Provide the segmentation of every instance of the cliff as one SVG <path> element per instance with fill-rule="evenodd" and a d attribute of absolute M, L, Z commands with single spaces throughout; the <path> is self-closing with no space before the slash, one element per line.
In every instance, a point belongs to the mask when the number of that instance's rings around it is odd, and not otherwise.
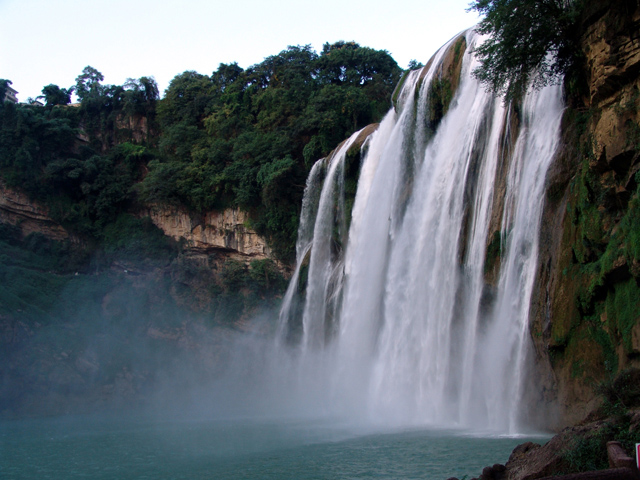
<path fill-rule="evenodd" d="M 23 236 L 26 236 L 33 233 L 40 233 L 47 237 L 57 241 L 61 241 L 70 238 L 70 234 L 60 225 L 50 218 L 48 209 L 43 205 L 38 202 L 33 201 L 25 194 L 15 189 L 8 188 L 3 180 L 0 177 L 0 223 L 5 223 L 19 226 Z"/>
<path fill-rule="evenodd" d="M 214 252 L 225 253 L 229 256 L 254 260 L 264 260 L 273 257 L 265 239 L 247 226 L 249 219 L 248 214 L 236 208 L 222 211 L 213 211 L 200 214 L 189 212 L 185 207 L 152 205 L 138 211 L 137 216 L 141 218 L 148 217 L 167 236 L 182 245 L 183 250 L 190 254 L 206 254 Z M 23 237 L 36 233 L 55 241 L 72 240 L 76 243 L 80 243 L 79 238 L 73 235 L 51 217 L 48 208 L 40 203 L 29 198 L 26 194 L 15 188 L 10 188 L 0 178 L 0 223 L 18 226 Z"/>
<path fill-rule="evenodd" d="M 205 253 L 220 250 L 245 256 L 255 259 L 264 259 L 271 258 L 271 252 L 265 240 L 247 226 L 249 219 L 247 213 L 236 208 L 225 210 L 221 212 L 207 212 L 200 214 L 193 213 L 182 207 L 153 205 L 143 211 L 143 215 L 148 216 L 156 226 L 162 230 L 164 234 L 179 242 L 183 242 L 186 248 L 198 253 Z"/>
<path fill-rule="evenodd" d="M 559 427 L 580 421 L 599 404 L 598 385 L 626 369 L 640 366 L 640 252 L 638 241 L 640 210 L 638 185 L 640 164 L 640 9 L 637 2 L 615 2 L 594 2 L 589 5 L 582 21 L 582 49 L 584 53 L 584 86 L 579 95 L 573 94 L 563 122 L 564 148 L 549 173 L 546 206 L 544 216 L 537 288 L 532 307 L 533 320 L 532 327 L 541 396 L 534 401 L 557 406 L 557 411 L 545 413 Z"/>

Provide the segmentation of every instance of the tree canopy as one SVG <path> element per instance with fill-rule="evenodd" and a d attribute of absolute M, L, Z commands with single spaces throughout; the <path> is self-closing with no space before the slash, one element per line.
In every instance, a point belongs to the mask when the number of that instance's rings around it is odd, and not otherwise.
<path fill-rule="evenodd" d="M 71 101 L 71 96 L 73 92 L 74 86 L 68 89 L 62 88 L 53 84 L 43 87 L 41 96 L 37 97 L 37 99 L 44 99 L 45 103 L 47 107 L 58 105 L 68 105 Z"/>
<path fill-rule="evenodd" d="M 177 75 L 171 82 L 157 108 L 161 133 L 158 144 L 161 157 L 149 165 L 149 173 L 140 186 L 139 192 L 146 201 L 178 202 L 199 211 L 236 205 L 253 213 L 253 227 L 268 238 L 278 254 L 284 258 L 293 255 L 301 199 L 306 176 L 313 162 L 326 155 L 351 133 L 382 118 L 390 106 L 390 96 L 402 70 L 388 53 L 361 46 L 353 41 L 325 44 L 320 55 L 309 46 L 292 46 L 244 70 L 235 63 L 221 65 L 209 76 L 190 71 Z"/>
<path fill-rule="evenodd" d="M 104 85 L 102 73 L 92 66 L 85 67 L 72 87 L 45 86 L 42 91 L 46 105 L 0 104 L 0 174 L 6 182 L 51 205 L 51 213 L 69 229 L 98 240 L 121 213 L 139 201 L 180 204 L 198 212 L 237 206 L 249 212 L 254 230 L 266 237 L 280 258 L 290 260 L 294 254 L 300 206 L 307 174 L 314 161 L 326 155 L 355 130 L 380 120 L 390 106 L 391 93 L 402 71 L 386 51 L 373 50 L 350 41 L 325 44 L 320 55 L 309 46 L 292 46 L 244 70 L 236 63 L 222 64 L 210 75 L 187 71 L 175 76 L 161 100 L 154 78 L 129 79 L 122 85 Z M 67 106 L 74 90 L 80 101 L 79 106 Z M 0 89 L 11 83 L 2 79 Z"/>
<path fill-rule="evenodd" d="M 562 77 L 571 68 L 577 57 L 577 20 L 582 9 L 582 0 L 474 0 L 469 7 L 484 16 L 477 28 L 478 33 L 491 35 L 488 39 L 474 50 L 482 65 L 473 72 L 475 76 L 491 90 L 510 99 L 522 94 L 530 84 L 537 87 L 562 81 Z"/>

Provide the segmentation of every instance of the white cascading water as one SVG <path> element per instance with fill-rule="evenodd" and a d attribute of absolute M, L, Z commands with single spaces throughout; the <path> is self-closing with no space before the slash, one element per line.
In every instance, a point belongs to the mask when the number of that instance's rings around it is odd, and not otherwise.
<path fill-rule="evenodd" d="M 460 84 L 449 109 L 434 133 L 426 130 L 429 85 L 441 67 L 442 58 L 452 42 L 442 48 L 424 71 L 411 72 L 404 84 L 398 102 L 367 141 L 348 237 L 345 230 L 343 191 L 344 158 L 358 133 L 345 142 L 331 158 L 318 161 L 308 180 L 297 247 L 298 265 L 284 300 L 280 318 L 280 340 L 294 349 L 303 385 L 315 384 L 314 398 L 327 412 L 382 424 L 462 426 L 514 433 L 520 428 L 519 413 L 529 339 L 528 314 L 537 265 L 538 240 L 546 172 L 557 148 L 563 106 L 559 86 L 528 92 L 518 113 L 487 92 L 470 74 L 477 65 L 471 51 L 480 38 L 471 31 L 466 34 L 467 47 L 463 62 Z M 485 258 L 490 236 L 490 222 L 496 213 L 502 218 L 500 274 L 494 288 L 485 284 Z M 508 169 L 502 212 L 494 212 L 495 188 L 500 170 Z M 300 269 L 309 268 L 306 293 L 299 293 Z M 515 143 L 509 143 L 511 123 L 519 124 Z M 519 115 L 518 122 L 511 122 L 512 115 Z"/>

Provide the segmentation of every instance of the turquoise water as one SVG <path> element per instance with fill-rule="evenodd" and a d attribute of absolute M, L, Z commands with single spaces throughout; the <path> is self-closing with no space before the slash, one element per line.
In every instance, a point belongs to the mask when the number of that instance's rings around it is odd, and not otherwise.
<path fill-rule="evenodd" d="M 66 417 L 50 419 L 7 421 L 0 423 L 0 478 L 5 479 L 345 479 L 445 479 L 451 477 L 478 476 L 484 466 L 505 462 L 513 448 L 528 439 L 476 436 L 448 430 L 409 429 L 390 431 L 379 431 L 330 422 L 288 419 L 270 420 L 242 419 L 233 420 L 167 421 L 146 418 Z"/>

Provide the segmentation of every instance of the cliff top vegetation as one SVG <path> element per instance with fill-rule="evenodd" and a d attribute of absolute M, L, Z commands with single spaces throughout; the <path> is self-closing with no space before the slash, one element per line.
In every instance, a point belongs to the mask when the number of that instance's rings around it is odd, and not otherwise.
<path fill-rule="evenodd" d="M 314 161 L 326 155 L 353 131 L 380 120 L 389 107 L 391 94 L 402 71 L 386 51 L 371 49 L 352 42 L 326 43 L 319 54 L 309 46 L 292 46 L 245 70 L 235 64 L 221 64 L 210 76 L 187 70 L 173 79 L 161 100 L 154 78 L 129 79 L 124 85 L 103 85 L 103 75 L 95 68 L 87 66 L 70 88 L 47 85 L 42 90 L 45 105 L 0 103 L 0 176 L 9 184 L 50 205 L 52 217 L 72 232 L 99 242 L 103 240 L 105 227 L 141 202 L 180 204 L 198 212 L 237 206 L 251 213 L 252 227 L 268 239 L 280 259 L 292 260 L 297 232 L 299 207 L 307 174 Z M 68 106 L 73 90 L 81 101 L 76 109 Z M 2 79 L 0 87 L 4 90 L 11 82 Z"/>
<path fill-rule="evenodd" d="M 474 0 L 470 6 L 470 10 L 475 10 L 484 17 L 477 26 L 477 32 L 490 36 L 474 51 L 482 64 L 474 72 L 476 77 L 490 89 L 508 100 L 520 96 L 532 82 L 535 87 L 561 82 L 564 75 L 573 70 L 581 57 L 579 45 L 579 20 L 584 8 L 584 2 L 580 0 Z"/>

